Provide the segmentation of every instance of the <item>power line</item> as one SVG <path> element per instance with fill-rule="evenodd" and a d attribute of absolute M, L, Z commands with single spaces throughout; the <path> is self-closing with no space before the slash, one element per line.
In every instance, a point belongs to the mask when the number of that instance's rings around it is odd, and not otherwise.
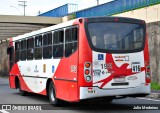
<path fill-rule="evenodd" d="M 26 6 L 27 1 L 18 1 L 18 2 L 22 3 L 18 5 L 21 6 L 24 8 L 24 17 L 25 15 L 25 9 L 27 5 Z"/>
<path fill-rule="evenodd" d="M 9 6 L 13 8 L 14 8 L 22 15 L 21 11 L 16 7 L 14 6 Z"/>

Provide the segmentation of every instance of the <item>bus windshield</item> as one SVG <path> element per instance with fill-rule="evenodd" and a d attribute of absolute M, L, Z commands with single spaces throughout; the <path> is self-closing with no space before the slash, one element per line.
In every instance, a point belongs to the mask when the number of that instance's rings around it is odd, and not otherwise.
<path fill-rule="evenodd" d="M 92 45 L 95 49 L 105 50 L 109 50 L 114 51 L 114 50 L 119 51 L 123 51 L 121 52 L 128 51 L 133 50 L 131 51 L 142 49 L 144 44 L 144 40 L 145 34 L 144 26 L 139 24 L 126 23 L 112 22 L 98 22 L 96 23 L 88 23 L 88 29 L 89 39 Z"/>

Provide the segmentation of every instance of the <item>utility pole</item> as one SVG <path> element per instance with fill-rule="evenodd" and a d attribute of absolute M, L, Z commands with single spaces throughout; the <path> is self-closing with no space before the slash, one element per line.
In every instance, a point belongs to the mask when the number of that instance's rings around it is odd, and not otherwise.
<path fill-rule="evenodd" d="M 99 0 L 97 0 L 97 7 L 99 4 Z"/>
<path fill-rule="evenodd" d="M 22 3 L 18 5 L 21 6 L 24 8 L 24 17 L 25 15 L 25 8 L 27 5 L 26 6 L 27 1 L 18 1 L 18 2 Z"/>
<path fill-rule="evenodd" d="M 39 16 L 41 13 L 39 9 L 38 14 Z"/>

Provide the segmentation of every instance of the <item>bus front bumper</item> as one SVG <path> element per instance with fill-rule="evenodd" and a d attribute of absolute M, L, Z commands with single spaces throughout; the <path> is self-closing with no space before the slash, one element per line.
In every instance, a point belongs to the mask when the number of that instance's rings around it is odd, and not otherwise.
<path fill-rule="evenodd" d="M 112 96 L 122 96 L 137 95 L 141 95 L 141 94 L 145 95 L 150 94 L 150 84 L 146 85 L 147 84 L 141 84 L 141 85 L 137 87 L 129 88 L 117 89 L 119 88 L 111 89 L 101 89 L 97 87 L 80 87 L 80 99 L 84 99 L 95 98 L 99 97 Z"/>

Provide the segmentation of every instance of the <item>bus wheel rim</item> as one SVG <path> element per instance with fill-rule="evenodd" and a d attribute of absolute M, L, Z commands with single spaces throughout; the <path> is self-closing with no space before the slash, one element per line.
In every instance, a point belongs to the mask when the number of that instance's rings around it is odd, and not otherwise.
<path fill-rule="evenodd" d="M 51 88 L 50 95 L 52 101 L 55 101 L 54 93 L 53 88 Z"/>

